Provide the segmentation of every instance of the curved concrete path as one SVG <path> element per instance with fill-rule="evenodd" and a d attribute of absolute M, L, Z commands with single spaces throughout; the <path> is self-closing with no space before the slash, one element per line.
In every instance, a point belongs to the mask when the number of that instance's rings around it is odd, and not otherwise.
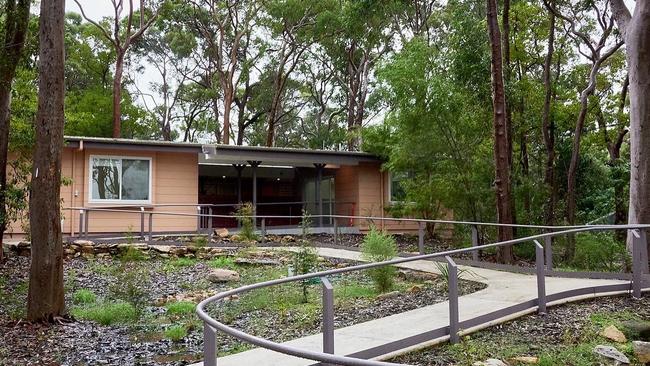
<path fill-rule="evenodd" d="M 335 330 L 335 353 L 339 355 L 350 355 L 421 334 L 427 331 L 447 326 L 449 322 L 449 305 L 447 301 L 433 305 Z M 471 269 L 473 275 L 466 275 L 465 279 L 486 283 L 486 289 L 459 297 L 460 322 L 537 298 L 537 284 L 535 275 L 520 274 L 473 267 L 460 267 Z M 245 352 L 218 358 L 218 366 L 300 366 L 315 365 L 315 361 L 297 358 L 261 348 L 256 348 Z M 564 291 L 606 285 L 629 284 L 629 281 L 615 280 L 562 278 L 546 277 L 546 296 Z M 284 343 L 295 347 L 322 352 L 322 334 L 316 334 Z M 360 253 L 356 251 L 330 248 L 317 248 L 320 256 L 361 261 Z M 437 265 L 430 261 L 415 261 L 402 264 L 397 267 L 408 269 L 438 273 Z M 384 359 L 412 350 L 448 340 L 446 336 L 375 358 Z M 462 330 L 468 333 L 536 311 L 536 309 L 529 309 L 471 329 Z M 591 294 L 559 301 L 554 304 L 604 295 Z M 288 250 L 294 248 L 274 248 Z M 217 342 L 219 337 L 225 335 L 218 333 Z"/>

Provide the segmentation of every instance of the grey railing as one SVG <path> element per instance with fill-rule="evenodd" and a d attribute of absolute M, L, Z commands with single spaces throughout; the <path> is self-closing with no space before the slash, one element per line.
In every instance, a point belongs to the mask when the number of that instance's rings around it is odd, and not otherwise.
<path fill-rule="evenodd" d="M 329 364 L 352 366 L 375 366 L 396 365 L 392 363 L 334 355 L 334 311 L 333 288 L 328 277 L 345 273 L 370 269 L 382 266 L 401 264 L 414 261 L 444 258 L 449 268 L 449 326 L 425 333 L 407 342 L 398 342 L 401 349 L 441 337 L 449 337 L 451 342 L 458 342 L 461 329 L 469 329 L 512 314 L 536 307 L 539 313 L 545 313 L 547 302 L 588 294 L 630 291 L 635 298 L 640 298 L 645 284 L 644 276 L 647 272 L 647 244 L 645 234 L 650 225 L 608 225 L 610 226 L 577 227 L 501 242 L 405 258 L 400 258 L 378 263 L 368 263 L 355 266 L 278 279 L 249 285 L 223 292 L 202 301 L 197 307 L 197 314 L 204 323 L 204 366 L 217 366 L 216 336 L 219 331 L 253 345 L 289 355 Z M 293 282 L 301 281 L 320 278 L 323 288 L 323 318 L 322 322 L 323 344 L 323 352 L 318 352 L 301 349 L 251 335 L 229 326 L 211 317 L 206 311 L 206 306 L 226 298 L 262 288 Z M 459 320 L 458 295 L 458 275 L 457 266 L 451 256 L 481 250 L 517 244 L 534 242 L 536 251 L 537 298 L 478 318 L 466 320 L 462 324 Z M 576 234 L 582 231 L 630 230 L 633 238 L 633 273 L 631 283 L 605 285 L 586 289 L 577 289 L 547 296 L 545 287 L 547 268 L 544 264 L 545 249 L 538 241 L 561 235 Z M 375 356 L 388 353 L 396 349 L 378 349 Z M 367 355 L 370 359 L 374 355 Z"/>

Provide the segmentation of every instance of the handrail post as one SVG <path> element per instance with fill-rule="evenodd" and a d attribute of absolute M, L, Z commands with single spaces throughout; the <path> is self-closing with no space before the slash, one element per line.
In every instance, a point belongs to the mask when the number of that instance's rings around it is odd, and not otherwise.
<path fill-rule="evenodd" d="M 204 346 L 203 344 L 204 352 L 204 357 L 203 366 L 217 366 L 216 338 L 216 329 L 212 328 L 207 322 L 204 322 Z"/>
<path fill-rule="evenodd" d="M 88 238 L 89 232 L 89 216 L 90 210 L 86 209 L 85 211 L 84 218 L 84 237 L 87 241 Z"/>
<path fill-rule="evenodd" d="M 538 304 L 538 314 L 546 314 L 546 298 L 545 279 L 544 256 L 544 248 L 536 239 L 534 242 L 535 246 L 536 260 L 536 268 L 537 280 L 538 296 L 537 300 Z"/>
<path fill-rule="evenodd" d="M 334 354 L 334 300 L 333 287 L 329 280 L 325 277 L 321 277 L 322 289 L 323 313 L 322 325 L 323 341 L 323 353 Z"/>
<path fill-rule="evenodd" d="M 197 213 L 197 234 L 200 234 L 201 232 L 202 226 L 202 222 L 201 207 L 199 206 L 196 207 Z"/>
<path fill-rule="evenodd" d="M 79 211 L 79 225 L 78 238 L 81 239 L 82 239 L 84 231 L 83 229 L 84 223 L 84 211 L 85 210 L 81 209 Z"/>
<path fill-rule="evenodd" d="M 472 225 L 471 230 L 471 234 L 472 246 L 475 247 L 479 246 L 479 242 L 478 229 L 476 225 Z M 479 252 L 479 250 L 472 251 L 472 257 L 473 261 L 479 261 Z"/>
<path fill-rule="evenodd" d="M 632 269 L 633 273 L 632 278 L 632 293 L 633 297 L 639 299 L 642 295 L 641 289 L 642 289 L 643 266 L 642 259 L 642 245 L 646 245 L 645 240 L 645 233 L 641 230 L 635 230 L 637 229 L 631 231 L 632 237 L 632 263 L 633 267 Z"/>
<path fill-rule="evenodd" d="M 339 241 L 338 232 L 338 224 L 337 219 L 335 216 L 333 219 L 334 243 L 334 245 L 338 245 Z"/>
<path fill-rule="evenodd" d="M 261 243 L 264 244 L 266 243 L 266 218 L 262 217 L 264 218 L 261 218 Z"/>
<path fill-rule="evenodd" d="M 143 240 L 145 239 L 145 220 L 144 207 L 140 207 L 140 239 Z"/>
<path fill-rule="evenodd" d="M 552 271 L 553 269 L 553 263 L 552 244 L 553 240 L 551 236 L 547 236 L 546 238 L 545 236 L 545 251 L 546 267 L 547 271 Z"/>
<path fill-rule="evenodd" d="M 449 319 L 450 323 L 449 327 L 450 341 L 451 344 L 455 344 L 459 342 L 459 316 L 458 293 L 458 272 L 457 265 L 451 257 L 445 255 L 445 260 L 447 261 L 448 271 L 448 286 L 449 308 Z"/>
<path fill-rule="evenodd" d="M 422 255 L 424 254 L 424 230 L 425 226 L 424 222 L 421 221 L 417 224 L 419 224 L 418 229 L 418 244 L 419 254 Z"/>
<path fill-rule="evenodd" d="M 148 236 L 148 241 L 150 244 L 153 240 L 153 214 L 154 213 L 150 212 L 148 214 L 149 228 L 148 226 L 149 231 Z"/>
<path fill-rule="evenodd" d="M 214 233 L 213 228 L 213 216 L 212 218 L 213 213 L 213 209 L 210 205 L 208 208 L 208 215 L 209 217 L 207 218 L 208 222 L 208 240 L 211 241 L 213 237 Z"/>

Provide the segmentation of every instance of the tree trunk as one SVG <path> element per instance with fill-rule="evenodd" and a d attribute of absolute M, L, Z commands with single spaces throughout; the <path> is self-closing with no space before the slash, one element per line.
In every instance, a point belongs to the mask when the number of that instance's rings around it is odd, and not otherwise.
<path fill-rule="evenodd" d="M 222 143 L 226 145 L 230 144 L 230 116 L 232 107 L 233 99 L 233 92 L 231 88 L 224 92 L 224 109 L 223 128 Z"/>
<path fill-rule="evenodd" d="M 542 130 L 546 152 L 546 162 L 544 180 L 549 196 L 547 203 L 545 215 L 545 224 L 550 226 L 554 225 L 555 217 L 556 192 L 555 187 L 555 127 L 553 118 L 551 116 L 551 105 L 553 92 L 551 80 L 551 69 L 554 51 L 555 35 L 555 25 L 556 19 L 553 12 L 549 12 L 549 33 L 547 47 L 547 54 L 545 60 L 543 73 L 545 96 L 542 119 Z"/>
<path fill-rule="evenodd" d="M 489 37 L 491 48 L 491 58 L 493 101 L 494 147 L 496 199 L 498 222 L 502 224 L 513 224 L 513 212 L 511 204 L 511 188 L 508 143 L 508 128 L 505 113 L 506 106 L 503 76 L 503 65 L 500 32 L 498 22 L 498 16 L 496 0 L 487 0 L 487 18 Z M 512 246 L 499 247 L 498 256 L 500 261 L 506 263 L 512 263 L 514 259 Z M 498 226 L 498 241 L 504 241 L 513 239 L 513 230 L 511 226 Z"/>
<path fill-rule="evenodd" d="M 121 138 L 121 104 L 122 86 L 122 82 L 124 63 L 124 59 L 125 55 L 123 51 L 117 50 L 117 56 L 115 73 L 113 83 L 113 138 Z"/>
<path fill-rule="evenodd" d="M 6 16 L 3 29 L 4 39 L 4 45 L 0 50 L 0 262 L 2 262 L 4 254 L 3 249 L 3 239 L 8 223 L 6 207 L 6 193 L 9 137 L 10 125 L 10 115 L 11 89 L 17 65 L 21 57 L 29 25 L 29 13 L 31 0 L 11 0 L 5 2 L 4 12 Z"/>
<path fill-rule="evenodd" d="M 650 4 L 646 1 L 638 1 L 635 6 L 634 15 L 625 29 L 625 37 L 630 84 L 629 88 L 630 102 L 630 143 L 631 167 L 630 190 L 628 221 L 631 224 L 650 224 L 650 101 L 648 97 L 650 93 Z M 628 248 L 631 248 L 631 238 L 628 234 Z M 620 26 L 621 20 L 617 17 Z M 647 262 L 645 269 L 647 273 Z"/>
<path fill-rule="evenodd" d="M 31 261 L 27 318 L 32 321 L 51 321 L 65 312 L 63 273 L 63 256 L 60 211 L 61 157 L 63 143 L 64 111 L 64 22 L 65 0 L 41 1 L 40 19 L 39 84 L 38 108 L 35 124 L 35 142 L 30 199 Z"/>

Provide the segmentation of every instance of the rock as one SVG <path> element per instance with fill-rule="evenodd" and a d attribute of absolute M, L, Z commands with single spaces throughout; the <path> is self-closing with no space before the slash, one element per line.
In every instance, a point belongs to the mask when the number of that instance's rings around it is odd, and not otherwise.
<path fill-rule="evenodd" d="M 635 355 L 641 364 L 642 363 L 650 363 L 650 342 L 638 341 L 633 341 L 633 350 Z"/>
<path fill-rule="evenodd" d="M 530 356 L 517 356 L 519 357 L 514 357 L 508 360 L 511 363 L 536 364 L 540 363 L 538 357 Z"/>
<path fill-rule="evenodd" d="M 237 234 L 235 234 L 230 237 L 231 241 L 236 242 L 237 242 L 241 241 L 241 237 Z"/>
<path fill-rule="evenodd" d="M 152 245 L 149 247 L 159 253 L 161 253 L 170 254 L 172 251 L 172 246 L 164 245 Z"/>
<path fill-rule="evenodd" d="M 278 261 L 270 259 L 260 259 L 242 258 L 239 258 L 235 259 L 234 263 L 240 265 L 266 265 L 273 266 L 280 265 L 282 264 Z"/>
<path fill-rule="evenodd" d="M 603 345 L 599 345 L 594 348 L 593 352 L 598 355 L 614 364 L 629 364 L 630 362 L 628 358 L 622 353 L 615 348 L 610 346 Z"/>
<path fill-rule="evenodd" d="M 215 283 L 221 283 L 225 282 L 238 281 L 240 278 L 239 273 L 235 271 L 224 269 L 213 269 L 208 275 L 208 281 Z"/>
<path fill-rule="evenodd" d="M 384 293 L 377 296 L 376 299 L 381 301 L 399 296 L 399 291 L 391 291 L 393 292 Z"/>
<path fill-rule="evenodd" d="M 73 244 L 81 247 L 92 246 L 94 246 L 95 243 L 89 240 L 85 240 L 79 239 L 74 241 L 73 240 Z"/>
<path fill-rule="evenodd" d="M 227 238 L 230 234 L 228 230 L 226 228 L 222 228 L 220 229 L 216 229 L 214 230 L 214 234 L 220 238 L 223 239 Z"/>
<path fill-rule="evenodd" d="M 613 325 L 609 325 L 599 334 L 603 337 L 619 343 L 626 343 L 627 339 L 625 335 L 617 328 Z"/>
<path fill-rule="evenodd" d="M 285 236 L 283 236 L 280 241 L 282 245 L 283 244 L 286 244 L 295 242 L 296 240 L 293 236 L 287 235 Z"/>
<path fill-rule="evenodd" d="M 502 361 L 498 359 L 488 359 L 484 361 L 478 361 L 474 363 L 473 362 L 473 366 L 508 366 L 507 364 Z"/>
<path fill-rule="evenodd" d="M 410 293 L 419 293 L 423 290 L 423 286 L 422 285 L 418 285 L 416 284 L 409 288 L 408 291 Z"/>
<path fill-rule="evenodd" d="M 633 321 L 626 321 L 621 323 L 622 330 L 628 338 L 637 340 L 646 341 L 650 341 L 650 322 L 646 321 Z"/>

